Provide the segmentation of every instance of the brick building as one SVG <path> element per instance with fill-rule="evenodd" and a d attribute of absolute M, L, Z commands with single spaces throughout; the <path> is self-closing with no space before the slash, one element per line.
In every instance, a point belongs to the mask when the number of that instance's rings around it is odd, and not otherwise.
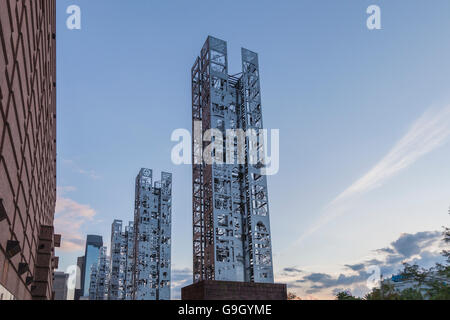
<path fill-rule="evenodd" d="M 1 0 L 0 5 L 0 192 L 0 290 L 5 297 L 16 299 L 52 299 L 53 270 L 57 268 L 58 260 L 54 255 L 54 248 L 60 245 L 60 236 L 54 234 L 53 224 L 56 198 L 56 39 L 56 0 Z"/>

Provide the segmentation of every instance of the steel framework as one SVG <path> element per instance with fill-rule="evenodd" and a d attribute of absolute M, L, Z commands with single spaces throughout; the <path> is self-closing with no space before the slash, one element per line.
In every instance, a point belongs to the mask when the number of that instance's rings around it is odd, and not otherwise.
<path fill-rule="evenodd" d="M 262 174 L 263 161 L 252 161 L 262 136 L 257 136 L 256 141 L 249 136 L 245 136 L 243 155 L 244 163 L 237 161 L 240 156 L 236 149 L 239 145 L 239 137 L 228 138 L 223 139 L 224 153 L 213 152 L 214 160 L 224 160 L 211 163 L 204 162 L 204 151 L 209 152 L 208 146 L 216 137 L 211 137 L 210 129 L 220 131 L 224 137 L 229 129 L 258 132 L 263 128 L 261 102 L 258 54 L 242 48 L 242 73 L 232 76 L 228 74 L 227 42 L 210 36 L 205 43 L 191 70 L 192 82 L 192 112 L 193 126 L 192 153 L 193 167 L 193 281 L 198 282 L 202 280 L 218 280 L 273 283 L 273 272 L 267 185 L 266 176 Z M 225 159 L 231 153 L 235 164 L 225 164 Z"/>
<path fill-rule="evenodd" d="M 101 247 L 100 250 L 98 259 L 96 263 L 91 266 L 91 271 L 89 293 L 89 300 L 109 300 L 109 291 L 110 269 L 110 261 L 107 255 L 107 247 Z"/>
<path fill-rule="evenodd" d="M 136 179 L 135 217 L 134 218 L 134 239 L 133 288 L 133 300 L 170 300 L 171 260 L 171 217 L 172 195 L 172 174 L 163 172 L 161 175 L 161 180 L 153 184 L 152 170 L 148 169 L 142 169 Z"/>

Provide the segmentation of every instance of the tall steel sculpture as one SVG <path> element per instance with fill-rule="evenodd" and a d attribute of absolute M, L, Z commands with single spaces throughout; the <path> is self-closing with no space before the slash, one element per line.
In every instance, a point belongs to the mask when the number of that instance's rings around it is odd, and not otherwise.
<path fill-rule="evenodd" d="M 123 222 L 120 220 L 114 220 L 111 229 L 111 241 L 110 258 L 111 262 L 109 288 L 109 300 L 126 300 L 126 292 L 127 280 L 131 282 L 127 277 L 127 264 L 128 246 L 129 240 L 127 231 L 124 232 L 122 226 Z M 134 240 L 133 236 L 132 240 Z"/>
<path fill-rule="evenodd" d="M 228 75 L 228 59 L 226 42 L 209 36 L 192 68 L 193 167 L 193 283 L 205 280 L 215 280 L 266 283 L 273 283 L 273 272 L 267 182 L 266 177 L 263 173 L 265 162 L 254 158 L 260 137 L 249 134 L 263 130 L 258 54 L 242 48 L 242 72 L 236 75 Z M 209 147 L 213 142 L 223 146 L 223 153 Z M 243 134 L 228 135 L 229 130 Z M 215 160 L 210 162 L 206 160 L 210 156 Z"/>
<path fill-rule="evenodd" d="M 148 169 L 142 169 L 136 179 L 136 195 L 135 199 L 134 234 L 135 239 L 134 243 L 133 284 L 133 300 L 170 300 L 171 260 L 171 218 L 172 196 L 172 174 L 163 172 L 161 175 L 161 180 L 153 184 L 152 170 Z"/>

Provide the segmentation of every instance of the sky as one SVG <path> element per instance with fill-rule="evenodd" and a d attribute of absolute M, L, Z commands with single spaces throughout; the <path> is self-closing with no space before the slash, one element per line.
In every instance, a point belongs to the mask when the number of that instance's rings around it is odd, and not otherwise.
<path fill-rule="evenodd" d="M 133 220 L 134 180 L 141 167 L 152 168 L 157 176 L 163 171 L 173 172 L 172 296 L 179 299 L 181 287 L 190 283 L 192 276 L 192 241 L 191 166 L 171 163 L 172 132 L 180 128 L 191 129 L 191 95 L 190 70 L 207 36 L 211 35 L 228 42 L 230 74 L 240 72 L 240 48 L 244 47 L 259 53 L 264 124 L 266 129 L 280 129 L 280 171 L 268 179 L 275 278 L 304 299 L 330 299 L 339 289 L 362 295 L 368 290 L 366 283 L 375 267 L 384 275 L 395 274 L 405 260 L 429 266 L 440 259 L 442 226 L 449 226 L 450 171 L 445 169 L 450 162 L 450 41 L 449 1 L 443 0 L 426 1 L 348 0 L 220 1 L 200 0 L 184 1 L 58 0 L 57 5 L 58 198 L 55 219 L 56 231 L 63 233 L 63 247 L 58 250 L 61 271 L 76 263 L 76 257 L 82 256 L 86 234 L 100 234 L 109 245 L 111 223 L 117 218 L 127 222 Z M 81 31 L 66 28 L 67 7 L 74 4 L 82 9 Z M 381 30 L 369 30 L 366 25 L 368 7 L 374 3 L 381 8 Z"/>

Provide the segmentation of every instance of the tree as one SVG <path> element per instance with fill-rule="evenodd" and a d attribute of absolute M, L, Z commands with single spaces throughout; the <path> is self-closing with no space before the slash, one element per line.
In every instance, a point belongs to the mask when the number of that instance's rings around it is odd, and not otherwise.
<path fill-rule="evenodd" d="M 428 284 L 430 288 L 426 290 L 426 296 L 431 300 L 450 300 L 450 286 L 449 286 L 441 281 L 437 280 L 435 280 L 428 283 Z"/>
<path fill-rule="evenodd" d="M 405 279 L 411 280 L 416 283 L 416 287 L 420 287 L 424 285 L 427 281 L 428 276 L 429 277 L 433 270 L 432 268 L 428 270 L 420 267 L 417 265 L 410 265 L 406 263 L 405 262 L 403 271 L 399 274 Z"/>
<path fill-rule="evenodd" d="M 360 300 L 362 299 L 352 296 L 350 293 L 346 292 L 340 292 L 336 294 L 336 299 L 339 300 Z"/>
<path fill-rule="evenodd" d="M 381 283 L 380 288 L 373 288 L 372 292 L 368 293 L 364 298 L 366 300 L 401 300 L 401 296 L 400 296 L 399 292 L 396 291 L 393 285 L 386 283 Z"/>
<path fill-rule="evenodd" d="M 400 292 L 400 297 L 399 295 L 400 300 L 424 300 L 424 298 L 420 290 L 412 288 L 408 288 Z"/>
<path fill-rule="evenodd" d="M 289 292 L 287 298 L 289 300 L 301 300 L 295 293 L 291 292 Z"/>

